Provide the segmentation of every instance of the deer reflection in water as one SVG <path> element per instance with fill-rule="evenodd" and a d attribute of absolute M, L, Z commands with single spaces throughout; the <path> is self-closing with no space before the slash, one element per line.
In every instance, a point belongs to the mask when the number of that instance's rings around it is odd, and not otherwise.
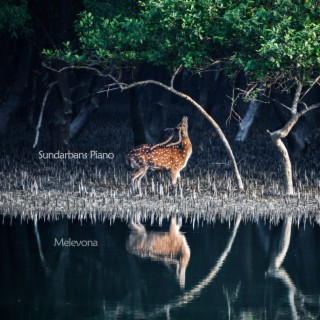
<path fill-rule="evenodd" d="M 127 242 L 127 250 L 131 253 L 143 258 L 149 258 L 167 263 L 173 263 L 177 265 L 176 276 L 182 289 L 185 285 L 185 274 L 190 258 L 190 249 L 185 237 L 180 231 L 181 223 L 181 218 L 178 224 L 175 217 L 172 217 L 169 232 L 147 232 L 144 226 L 139 222 L 134 222 L 132 219 L 129 223 L 129 227 L 132 231 Z"/>

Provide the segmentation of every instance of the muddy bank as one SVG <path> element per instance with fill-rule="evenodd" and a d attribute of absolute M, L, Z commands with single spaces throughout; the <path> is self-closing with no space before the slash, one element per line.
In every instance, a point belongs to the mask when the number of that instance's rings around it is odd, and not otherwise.
<path fill-rule="evenodd" d="M 308 222 L 320 224 L 320 203 L 318 197 L 311 198 L 304 195 L 304 199 L 298 200 L 293 198 L 289 198 L 272 196 L 255 198 L 244 195 L 235 196 L 229 199 L 225 193 L 216 197 L 208 195 L 187 196 L 182 198 L 173 196 L 120 196 L 115 190 L 110 192 L 91 192 L 81 195 L 77 192 L 61 192 L 57 191 L 51 192 L 40 191 L 36 194 L 26 191 L 6 192 L 1 194 L 0 202 L 3 219 L 8 216 L 20 219 L 23 221 L 33 219 L 53 220 L 66 217 L 70 219 L 97 221 L 113 220 L 117 218 L 126 220 L 133 215 L 140 216 L 143 221 L 151 219 L 157 221 L 161 224 L 161 220 L 175 214 L 195 223 L 200 223 L 204 220 L 209 222 L 233 220 L 236 216 L 241 215 L 244 220 L 249 221 L 265 220 L 275 224 L 288 215 L 292 215 L 296 223 L 304 223 Z"/>
<path fill-rule="evenodd" d="M 293 159 L 293 170 L 296 195 L 287 198 L 283 193 L 282 170 L 278 155 L 266 133 L 256 130 L 251 135 L 250 141 L 243 143 L 234 143 L 235 130 L 228 131 L 228 138 L 232 145 L 245 185 L 245 191 L 240 192 L 237 187 L 231 165 L 225 150 L 211 128 L 205 124 L 201 130 L 191 126 L 190 135 L 193 146 L 193 153 L 186 168 L 182 172 L 182 177 L 176 188 L 172 187 L 167 172 L 150 172 L 143 181 L 140 192 L 133 192 L 130 187 L 131 173 L 124 158 L 134 143 L 128 120 L 121 121 L 111 113 L 106 118 L 98 117 L 86 130 L 69 152 L 76 154 L 87 153 L 87 158 L 44 159 L 40 152 L 46 152 L 47 141 L 44 131 L 38 150 L 33 150 L 25 145 L 13 145 L 8 142 L 1 144 L 4 151 L 0 160 L 0 208 L 2 215 L 19 216 L 23 219 L 31 219 L 35 217 L 46 219 L 55 219 L 65 215 L 73 219 L 88 218 L 93 220 L 119 217 L 124 219 L 133 214 L 139 214 L 145 218 L 159 218 L 174 214 L 179 214 L 191 219 L 203 219 L 211 221 L 218 219 L 229 219 L 241 213 L 245 219 L 254 220 L 262 217 L 274 222 L 292 213 L 297 221 L 308 219 L 320 223 L 320 170 L 319 153 L 315 152 L 303 161 Z M 112 153 L 114 157 L 104 158 L 90 157 L 91 151 L 108 154 Z"/>

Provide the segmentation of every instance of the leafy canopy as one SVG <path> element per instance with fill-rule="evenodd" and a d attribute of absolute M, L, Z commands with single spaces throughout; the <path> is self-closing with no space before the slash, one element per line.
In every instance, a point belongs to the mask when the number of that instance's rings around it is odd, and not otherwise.
<path fill-rule="evenodd" d="M 258 80 L 265 83 L 284 82 L 295 78 L 302 82 L 320 74 L 320 6 L 313 1 L 293 0 L 259 1 L 250 0 L 241 2 L 237 1 L 229 1 L 225 6 L 225 11 L 222 16 L 225 33 L 224 35 L 225 43 L 231 53 L 230 59 L 239 67 L 253 80 Z"/>
<path fill-rule="evenodd" d="M 28 12 L 27 0 L 16 1 L 12 0 L 0 0 L 0 33 L 8 32 L 12 37 L 18 37 L 18 34 L 26 35 L 30 34 L 31 30 L 28 24 L 30 22 L 31 18 L 29 11 Z"/>
<path fill-rule="evenodd" d="M 76 50 L 69 41 L 65 46 L 65 50 L 58 52 L 48 50 L 44 51 L 49 57 L 56 56 L 62 57 L 70 62 L 85 62 L 91 64 L 97 64 L 106 67 L 124 66 L 131 65 L 141 62 L 146 62 L 158 65 L 164 65 L 171 69 L 181 65 L 187 68 L 200 68 L 210 65 L 215 48 L 213 40 L 215 20 L 218 12 L 214 1 L 206 0 L 145 0 L 143 1 L 134 1 L 136 6 L 129 6 L 130 10 L 122 7 L 112 16 L 108 10 L 94 10 L 82 12 L 75 26 L 78 37 L 78 45 Z"/>
<path fill-rule="evenodd" d="M 86 10 L 81 13 L 75 24 L 77 42 L 67 42 L 63 51 L 43 50 L 49 58 L 59 57 L 64 59 L 69 63 L 80 63 L 108 68 L 131 66 L 143 62 L 164 66 L 173 69 L 180 65 L 188 69 L 199 70 L 209 67 L 216 58 L 225 57 L 233 67 L 244 71 L 249 79 L 267 84 L 281 83 L 295 79 L 308 81 L 320 73 L 320 9 L 317 1 L 305 0 L 225 0 L 140 0 L 102 1 L 84 0 Z"/>

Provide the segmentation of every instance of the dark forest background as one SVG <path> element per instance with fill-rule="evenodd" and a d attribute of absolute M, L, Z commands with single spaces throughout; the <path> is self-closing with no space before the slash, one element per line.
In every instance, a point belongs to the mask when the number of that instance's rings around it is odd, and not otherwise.
<path fill-rule="evenodd" d="M 82 140 L 81 133 L 88 123 L 96 121 L 95 112 L 100 109 L 98 118 L 101 118 L 101 109 L 112 108 L 119 112 L 118 119 L 105 119 L 106 124 L 110 121 L 120 121 L 124 116 L 129 124 L 133 134 L 134 144 L 155 143 L 162 138 L 162 130 L 167 126 L 175 124 L 180 119 L 167 120 L 176 113 L 176 108 L 169 105 L 181 105 L 179 113 L 183 114 L 192 112 L 190 108 L 185 112 L 180 112 L 187 103 L 163 90 L 151 87 L 136 88 L 124 93 L 114 92 L 81 100 L 100 89 L 103 85 L 104 79 L 85 70 L 72 70 L 60 75 L 42 66 L 45 57 L 41 54 L 44 48 L 61 48 L 64 42 L 75 39 L 74 24 L 80 12 L 99 2 L 65 0 L 61 1 L 35 1 L 1 1 L 1 36 L 0 111 L 0 131 L 1 141 L 7 146 L 13 144 L 16 139 L 22 140 L 27 148 L 32 149 L 42 104 L 49 84 L 57 80 L 60 85 L 53 87 L 46 103 L 39 141 L 39 146 L 48 150 L 56 151 L 70 148 L 76 140 Z M 241 71 L 233 81 L 221 70 L 199 74 L 185 69 L 177 78 L 176 85 L 179 89 L 187 93 L 203 106 L 210 114 L 217 118 L 224 130 L 232 132 L 231 139 L 235 137 L 240 120 L 235 114 L 243 118 L 250 103 L 239 100 L 229 122 L 227 120 L 230 115 L 232 87 L 245 87 L 246 79 Z M 296 156 L 304 156 L 319 146 L 319 111 L 310 114 L 304 116 L 287 138 L 290 152 Z M 271 104 L 263 104 L 253 125 L 263 133 L 268 128 L 276 129 L 287 121 L 288 115 L 285 111 Z M 170 80 L 170 73 L 166 68 L 144 63 L 135 70 L 134 80 L 153 78 L 166 83 Z M 204 121 L 197 112 L 191 122 L 191 127 L 200 131 Z M 309 99 L 313 101 L 319 100 L 319 90 L 315 87 Z M 104 5 L 111 10 L 120 7 L 111 1 L 106 1 Z"/>

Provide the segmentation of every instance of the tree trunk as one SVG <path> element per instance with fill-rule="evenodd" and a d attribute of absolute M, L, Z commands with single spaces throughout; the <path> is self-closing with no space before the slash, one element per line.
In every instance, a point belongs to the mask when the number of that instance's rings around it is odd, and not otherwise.
<path fill-rule="evenodd" d="M 200 93 L 199 104 L 205 109 L 208 114 L 212 114 L 213 110 L 217 107 L 223 104 L 223 99 L 225 91 L 225 82 L 223 78 L 222 72 L 223 71 L 219 70 L 214 72 L 214 76 L 210 78 L 206 77 L 206 81 L 207 85 L 205 86 L 205 90 L 202 89 Z M 198 119 L 194 125 L 194 127 L 199 128 L 200 131 L 203 127 L 204 118 L 202 117 Z"/>
<path fill-rule="evenodd" d="M 53 151 L 63 151 L 68 150 L 69 146 L 70 138 L 70 125 L 72 117 L 72 111 L 71 92 L 68 79 L 66 73 L 57 73 L 56 77 L 57 81 L 58 89 L 58 95 L 57 100 L 54 106 L 54 109 L 50 127 L 51 127 L 51 147 Z"/>
<path fill-rule="evenodd" d="M 10 120 L 19 109 L 22 104 L 29 77 L 32 57 L 32 46 L 28 45 L 23 51 L 22 49 L 19 59 L 16 76 L 16 79 L 12 89 L 8 97 L 1 107 L 0 112 L 0 135 L 5 135 L 7 132 Z"/>
<path fill-rule="evenodd" d="M 285 181 L 286 187 L 286 191 L 287 195 L 292 195 L 294 192 L 292 176 L 292 168 L 290 158 L 286 147 L 281 139 L 287 137 L 290 132 L 301 116 L 304 112 L 297 112 L 297 109 L 302 89 L 302 85 L 300 82 L 297 86 L 294 98 L 291 109 L 290 108 L 291 113 L 291 117 L 283 128 L 271 133 L 268 131 L 270 135 L 273 142 L 278 149 L 282 157 L 282 161 L 284 169 Z"/>
<path fill-rule="evenodd" d="M 280 268 L 284 260 L 288 250 L 290 243 L 291 238 L 292 222 L 292 216 L 288 216 L 283 223 L 281 234 L 278 245 L 274 253 L 271 261 L 269 266 L 269 270 L 272 271 Z"/>
<path fill-rule="evenodd" d="M 288 300 L 291 311 L 291 319 L 299 319 L 297 309 L 295 295 L 299 296 L 298 290 L 296 288 L 292 280 L 287 272 L 281 266 L 284 260 L 290 245 L 292 225 L 292 216 L 289 216 L 284 222 L 282 228 L 280 239 L 278 244 L 278 248 L 275 251 L 268 270 L 268 275 L 273 277 L 282 281 L 288 292 Z"/>
<path fill-rule="evenodd" d="M 81 132 L 85 127 L 89 121 L 90 118 L 94 111 L 99 108 L 99 102 L 97 97 L 92 97 L 88 100 L 84 100 L 80 105 L 80 108 L 75 108 L 75 103 L 73 106 L 73 113 L 77 112 L 76 117 L 72 121 L 70 125 L 70 130 L 69 135 L 71 140 L 75 139 Z M 97 85 L 96 80 L 91 74 L 85 73 L 82 81 L 83 85 L 80 86 L 78 94 L 73 95 L 73 100 L 80 100 L 84 96 L 91 95 Z"/>
<path fill-rule="evenodd" d="M 225 96 L 225 92 L 228 85 L 225 80 L 223 73 L 221 70 L 219 70 L 215 72 L 215 74 L 212 85 L 208 92 L 207 102 L 206 100 L 207 106 L 206 111 L 210 114 L 215 110 L 217 106 L 222 105 L 223 105 L 223 101 Z"/>
<path fill-rule="evenodd" d="M 149 119 L 144 119 L 144 127 L 145 133 L 146 143 L 155 144 L 162 140 L 165 136 L 163 130 L 166 124 L 166 112 L 167 108 L 171 103 L 172 96 L 168 91 L 156 90 L 159 89 L 154 87 L 150 87 L 146 90 L 139 90 L 139 100 L 141 104 L 141 110 L 149 109 L 151 111 Z M 150 70 L 147 65 L 142 65 L 136 73 L 136 79 L 144 79 L 149 77 L 156 78 L 163 82 L 168 80 L 168 74 L 167 70 L 162 67 L 155 68 Z"/>
<path fill-rule="evenodd" d="M 139 98 L 139 90 L 138 88 L 134 88 L 131 92 L 130 99 L 131 100 L 130 107 L 130 111 L 132 124 L 132 128 L 134 137 L 134 144 L 135 146 L 139 145 L 147 143 L 146 142 L 145 129 L 144 124 L 142 107 L 141 106 L 141 102 Z"/>
<path fill-rule="evenodd" d="M 283 128 L 273 132 L 268 132 L 270 135 L 273 142 L 280 152 L 282 157 L 282 161 L 284 166 L 284 170 L 286 182 L 286 193 L 291 196 L 294 192 L 292 177 L 292 168 L 290 158 L 287 149 L 282 141 L 282 139 L 286 138 L 292 129 L 298 121 L 300 117 L 310 111 L 320 107 L 320 103 L 309 106 L 298 112 L 298 105 L 302 90 L 302 84 L 298 82 L 297 86 L 292 106 L 290 110 L 291 112 L 291 117 Z"/>
<path fill-rule="evenodd" d="M 55 105 L 55 109 L 53 113 L 53 117 L 51 123 L 51 144 L 54 151 L 58 151 L 68 150 L 70 143 L 70 125 L 72 118 L 72 108 L 71 93 L 68 75 L 64 72 L 55 73 L 55 77 L 58 83 L 59 92 L 60 98 Z M 55 33 L 60 44 L 70 39 L 72 34 L 72 25 L 71 21 L 74 21 L 75 13 L 75 3 L 71 0 L 59 0 L 56 4 L 59 11 L 60 18 L 59 24 L 55 26 Z M 58 70 L 65 66 L 61 61 L 56 61 L 54 67 L 54 68 Z"/>
<path fill-rule="evenodd" d="M 152 112 L 152 116 L 145 133 L 147 143 L 154 144 L 158 143 L 164 136 L 163 128 L 165 127 L 165 123 L 166 117 L 165 110 L 166 100 L 168 103 L 168 99 L 164 100 L 168 95 L 162 95 L 162 100 L 158 102 L 151 105 L 152 109 L 153 108 Z"/>
<path fill-rule="evenodd" d="M 300 158 L 304 158 L 311 150 L 315 150 L 319 148 L 319 143 L 320 141 L 318 132 L 320 132 L 319 128 L 320 118 L 320 113 L 318 112 L 315 114 L 305 114 L 302 118 L 293 129 L 287 137 L 288 147 L 289 154 L 295 157 Z M 288 116 L 278 106 L 274 106 L 275 113 L 281 124 L 284 126 L 287 121 Z"/>
<path fill-rule="evenodd" d="M 35 118 L 34 120 L 36 106 L 37 104 L 37 94 L 38 92 L 37 79 L 38 81 L 36 72 L 33 72 L 32 79 L 31 91 L 31 95 L 28 108 L 28 119 L 27 124 L 29 128 L 34 128 L 35 124 Z"/>
<path fill-rule="evenodd" d="M 271 137 L 274 144 L 278 149 L 280 153 L 284 169 L 285 178 L 286 190 L 286 194 L 291 195 L 294 193 L 293 183 L 292 174 L 292 167 L 290 159 L 289 154 L 285 145 L 277 134 L 276 136 Z"/>
<path fill-rule="evenodd" d="M 240 124 L 240 128 L 235 139 L 235 141 L 237 141 L 244 142 L 246 139 L 250 129 L 252 125 L 257 112 L 261 103 L 256 101 L 251 101 L 249 105 L 248 109 L 243 119 Z M 258 89 L 262 89 L 262 85 L 260 84 L 259 83 Z M 260 95 L 258 92 L 258 97 L 259 99 Z"/>
<path fill-rule="evenodd" d="M 205 73 L 201 75 L 200 75 L 198 79 L 198 82 L 199 104 L 203 106 L 206 111 L 207 109 L 208 97 L 210 89 L 210 84 L 212 84 L 210 74 Z"/>
<path fill-rule="evenodd" d="M 94 96 L 89 103 L 85 106 L 82 107 L 80 111 L 77 115 L 75 119 L 71 122 L 70 127 L 70 138 L 71 140 L 76 138 L 80 133 L 88 122 L 91 116 L 95 110 L 99 108 L 98 99 Z"/>
<path fill-rule="evenodd" d="M 53 87 L 58 83 L 56 82 L 51 82 L 53 83 L 49 84 L 48 88 L 45 94 L 42 102 L 41 109 L 39 115 L 38 123 L 35 129 L 36 132 L 35 139 L 33 146 L 35 149 L 38 144 L 39 140 L 40 130 L 42 125 L 44 112 L 45 107 L 49 96 L 51 92 Z"/>

